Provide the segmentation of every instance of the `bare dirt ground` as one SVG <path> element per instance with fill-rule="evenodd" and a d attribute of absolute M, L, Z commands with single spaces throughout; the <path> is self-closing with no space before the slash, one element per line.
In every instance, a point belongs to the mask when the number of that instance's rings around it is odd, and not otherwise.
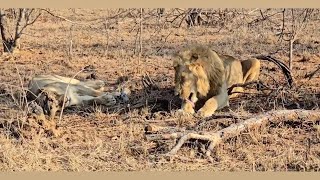
<path fill-rule="evenodd" d="M 170 159 L 160 156 L 171 149 L 175 142 L 152 142 L 145 139 L 144 126 L 151 123 L 160 125 L 208 131 L 217 131 L 230 125 L 272 110 L 297 109 L 319 110 L 320 98 L 320 72 L 310 79 L 303 77 L 317 68 L 320 62 L 320 43 L 319 12 L 312 19 L 294 44 L 293 74 L 295 81 L 294 89 L 282 88 L 286 86 L 285 78 L 279 69 L 271 63 L 263 61 L 261 79 L 264 83 L 277 89 L 268 95 L 254 89 L 250 92 L 230 101 L 230 107 L 217 111 L 216 115 L 233 115 L 226 118 L 212 118 L 205 123 L 198 124 L 199 119 L 192 117 L 179 117 L 175 112 L 180 106 L 179 98 L 174 96 L 173 91 L 174 73 L 171 56 L 177 49 L 191 43 L 199 43 L 209 45 L 218 52 L 228 54 L 242 59 L 261 54 L 268 54 L 280 50 L 272 56 L 288 64 L 288 42 L 278 41 L 272 22 L 268 21 L 249 23 L 260 17 L 259 11 L 255 12 L 249 17 L 238 15 L 225 22 L 224 27 L 220 24 L 187 28 L 184 22 L 181 27 L 174 27 L 182 21 L 165 22 L 165 17 L 157 18 L 148 11 L 144 13 L 141 33 L 142 53 L 140 59 L 136 52 L 139 48 L 139 16 L 136 9 L 131 15 L 123 13 L 118 16 L 116 10 L 97 9 L 93 10 L 80 9 L 51 10 L 56 15 L 62 16 L 74 23 L 44 13 L 35 24 L 27 29 L 21 40 L 21 51 L 10 58 L 1 57 L 0 62 L 0 171 L 179 171 L 183 170 L 238 171 L 320 171 L 320 119 L 312 122 L 307 119 L 274 123 L 269 123 L 261 127 L 246 131 L 222 143 L 215 148 L 212 163 L 208 161 L 198 147 L 201 142 L 193 141 L 182 147 L 176 158 Z M 129 77 L 125 85 L 132 90 L 130 105 L 126 107 L 121 105 L 111 109 L 103 107 L 73 108 L 66 109 L 61 120 L 58 124 L 62 131 L 61 137 L 50 136 L 42 131 L 21 130 L 30 135 L 25 137 L 13 132 L 12 123 L 18 120 L 24 122 L 28 118 L 24 101 L 22 87 L 26 87 L 29 80 L 36 74 L 56 74 L 71 77 L 87 65 L 96 66 L 96 77 L 107 82 L 110 90 L 116 87 L 115 83 L 120 76 Z M 81 73 L 76 78 L 85 79 L 91 74 Z M 149 86 L 144 86 L 143 82 L 154 82 Z M 276 21 L 281 18 L 281 14 L 273 17 Z"/>

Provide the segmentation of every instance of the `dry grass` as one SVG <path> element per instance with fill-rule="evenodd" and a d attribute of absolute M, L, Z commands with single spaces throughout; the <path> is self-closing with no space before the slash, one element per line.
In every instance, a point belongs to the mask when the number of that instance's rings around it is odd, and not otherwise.
<path fill-rule="evenodd" d="M 228 171 L 320 171 L 320 137 L 319 120 L 315 123 L 298 120 L 291 122 L 286 121 L 247 131 L 215 148 L 214 163 L 209 163 L 198 149 L 199 142 L 191 142 L 178 153 L 180 158 L 169 160 L 159 155 L 168 151 L 174 144 L 147 142 L 144 137 L 144 125 L 153 121 L 161 124 L 205 130 L 219 130 L 231 124 L 270 110 L 299 108 L 319 110 L 320 94 L 320 78 L 317 74 L 310 80 L 303 78 L 306 74 L 314 70 L 320 62 L 319 31 L 319 17 L 314 18 L 304 33 L 299 36 L 299 40 L 295 45 L 293 73 L 297 86 L 292 90 L 278 87 L 284 85 L 284 78 L 280 71 L 271 63 L 263 62 L 261 79 L 270 86 L 277 87 L 277 91 L 268 95 L 252 90 L 253 94 L 245 94 L 241 97 L 231 101 L 230 107 L 217 112 L 217 115 L 233 115 L 238 118 L 221 118 L 199 125 L 194 117 L 181 118 L 174 113 L 180 105 L 179 99 L 173 96 L 173 69 L 170 55 L 176 49 L 189 43 L 196 42 L 210 45 L 219 52 L 229 54 L 244 59 L 253 55 L 270 53 L 282 48 L 275 56 L 287 63 L 287 44 L 278 42 L 270 24 L 258 24 L 248 27 L 244 21 L 237 20 L 231 21 L 218 33 L 219 27 L 176 28 L 162 19 L 150 18 L 146 13 L 141 36 L 143 45 L 141 61 L 138 65 L 138 56 L 134 54 L 139 26 L 138 17 L 122 16 L 107 21 L 109 28 L 106 32 L 105 18 L 117 14 L 111 10 L 66 9 L 52 11 L 80 24 L 73 24 L 46 14 L 27 30 L 22 39 L 22 50 L 12 58 L 0 58 L 0 171 L 169 171 L 193 170 Z M 129 76 L 127 84 L 133 92 L 130 107 L 117 107 L 113 109 L 106 109 L 102 107 L 95 107 L 83 109 L 66 109 L 59 127 L 62 129 L 62 136 L 55 138 L 40 130 L 32 131 L 28 139 L 13 133 L 11 122 L 26 122 L 27 112 L 24 101 L 21 85 L 25 87 L 34 74 L 52 73 L 71 77 L 86 65 L 94 65 L 97 69 L 97 78 L 104 80 L 111 84 L 117 81 L 119 76 Z M 141 79 L 147 73 L 157 87 L 144 87 Z M 85 79 L 89 74 L 82 73 L 76 78 Z M 70 44 L 72 38 L 72 53 L 70 53 Z M 18 125 L 24 132 L 23 126 Z M 113 84 L 110 89 L 115 88 Z"/>

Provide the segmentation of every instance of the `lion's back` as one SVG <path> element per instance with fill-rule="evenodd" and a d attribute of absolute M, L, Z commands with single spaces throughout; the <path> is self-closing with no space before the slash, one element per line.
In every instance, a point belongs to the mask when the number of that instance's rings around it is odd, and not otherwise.
<path fill-rule="evenodd" d="M 225 77 L 229 88 L 232 84 L 243 83 L 243 73 L 242 68 L 241 61 L 231 56 L 227 55 L 222 55 L 220 56 L 223 61 L 225 70 Z"/>

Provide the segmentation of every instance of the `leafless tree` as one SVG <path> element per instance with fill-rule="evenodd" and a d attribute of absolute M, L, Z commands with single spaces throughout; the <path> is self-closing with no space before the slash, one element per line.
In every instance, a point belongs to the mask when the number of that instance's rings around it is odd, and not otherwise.
<path fill-rule="evenodd" d="M 200 26 L 202 23 L 202 16 L 201 18 L 202 9 L 200 8 L 192 8 L 190 9 L 189 9 L 186 15 L 186 19 L 185 20 L 189 27 L 192 26 Z"/>
<path fill-rule="evenodd" d="M 0 30 L 3 47 L 4 52 L 13 52 L 18 49 L 20 49 L 20 39 L 23 34 L 24 30 L 29 26 L 35 23 L 38 18 L 40 17 L 41 13 L 41 11 L 37 9 L 20 8 L 18 9 L 11 8 L 9 9 L 0 9 Z"/>
<path fill-rule="evenodd" d="M 282 14 L 282 28 L 280 33 L 279 34 L 281 39 L 289 43 L 289 67 L 291 71 L 293 67 L 293 45 L 294 43 L 297 39 L 298 35 L 303 32 L 303 30 L 307 27 L 308 23 L 307 23 L 310 19 L 310 18 L 314 11 L 314 9 L 310 9 L 306 8 L 307 9 L 283 9 Z"/>

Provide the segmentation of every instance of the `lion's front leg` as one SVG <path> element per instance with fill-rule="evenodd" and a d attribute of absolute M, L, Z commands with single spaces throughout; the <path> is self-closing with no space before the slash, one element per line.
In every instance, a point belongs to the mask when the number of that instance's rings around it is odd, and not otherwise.
<path fill-rule="evenodd" d="M 227 91 L 223 91 L 218 95 L 213 97 L 207 100 L 204 105 L 197 113 L 200 117 L 208 117 L 213 115 L 217 109 L 220 109 L 224 107 L 229 105 L 229 100 L 228 96 Z"/>
<path fill-rule="evenodd" d="M 183 101 L 181 108 L 182 111 L 186 113 L 193 114 L 195 113 L 194 106 L 195 108 L 195 103 L 194 103 L 189 100 L 190 101 Z"/>

